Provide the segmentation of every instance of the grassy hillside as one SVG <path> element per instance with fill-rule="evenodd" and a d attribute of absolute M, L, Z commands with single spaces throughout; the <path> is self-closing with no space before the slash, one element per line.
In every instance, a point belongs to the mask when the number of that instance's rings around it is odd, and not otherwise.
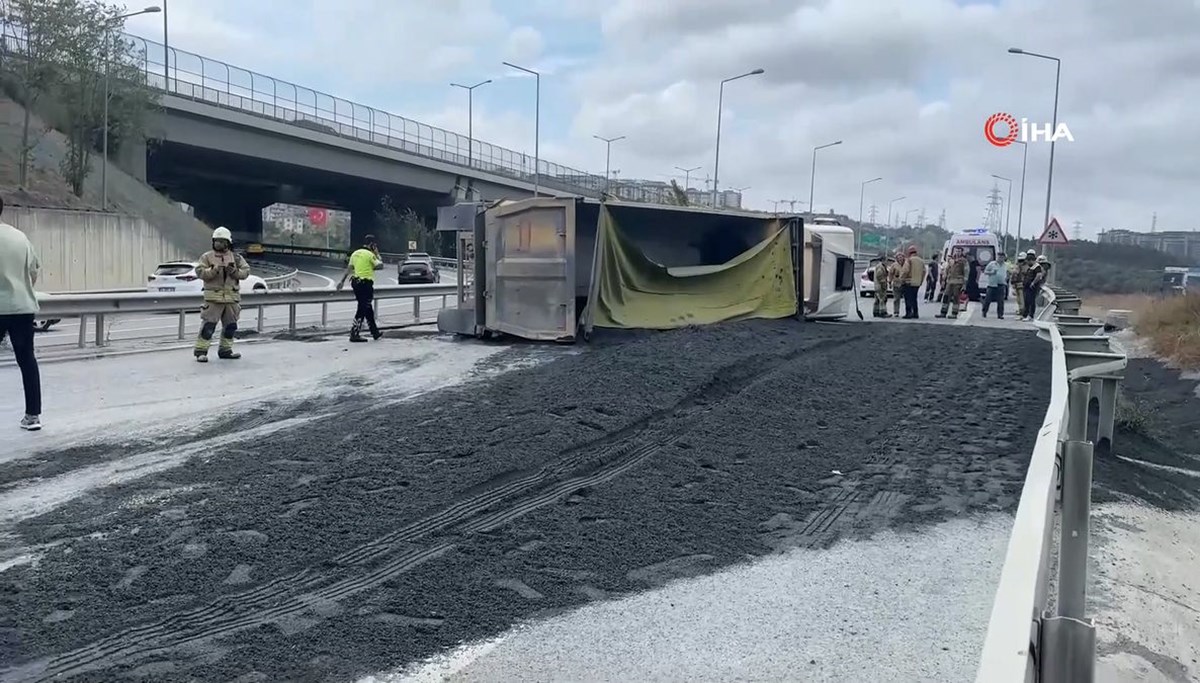
<path fill-rule="evenodd" d="M 22 125 L 24 111 L 20 104 L 5 96 L 0 96 L 0 193 L 7 205 L 88 210 L 101 210 L 101 164 L 105 163 L 97 154 L 93 159 L 93 169 L 85 182 L 83 196 L 76 198 L 58 172 L 59 164 L 67 149 L 66 139 L 35 116 L 30 130 L 42 137 L 35 149 L 28 187 L 24 191 L 17 187 Z M 198 254 L 208 248 L 211 228 L 182 211 L 178 206 L 149 186 L 110 163 L 108 169 L 109 210 L 141 217 L 157 228 L 167 240 L 181 249 Z"/>

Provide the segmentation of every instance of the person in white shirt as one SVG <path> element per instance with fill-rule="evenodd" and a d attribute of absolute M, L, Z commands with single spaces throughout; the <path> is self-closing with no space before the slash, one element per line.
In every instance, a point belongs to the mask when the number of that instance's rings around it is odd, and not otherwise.
<path fill-rule="evenodd" d="M 41 266 L 34 250 L 25 234 L 2 220 L 4 204 L 0 197 L 0 339 L 9 338 L 22 376 L 26 412 L 20 423 L 22 430 L 35 431 L 40 429 L 41 399 L 40 376 L 34 348 L 34 320 L 39 307 L 34 287 Z"/>

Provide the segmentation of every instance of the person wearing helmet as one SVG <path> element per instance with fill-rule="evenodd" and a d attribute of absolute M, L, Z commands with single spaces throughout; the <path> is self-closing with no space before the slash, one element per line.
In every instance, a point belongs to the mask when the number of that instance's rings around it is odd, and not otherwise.
<path fill-rule="evenodd" d="M 952 252 L 950 260 L 945 269 L 945 275 L 944 296 L 940 312 L 934 316 L 940 318 L 956 318 L 959 313 L 961 304 L 961 298 L 967 279 L 968 262 L 960 247 L 955 247 Z M 947 316 L 948 308 L 950 312 Z"/>
<path fill-rule="evenodd" d="M 939 260 L 939 256 L 936 252 L 931 254 L 928 263 L 924 299 L 927 303 L 935 301 L 935 296 L 939 281 L 939 273 L 941 265 Z"/>
<path fill-rule="evenodd" d="M 202 255 L 196 270 L 198 276 L 203 282 L 203 294 L 204 302 L 201 308 L 201 326 L 194 350 L 194 356 L 198 362 L 208 362 L 208 351 L 218 323 L 222 326 L 219 343 L 218 355 L 219 359 L 237 359 L 241 357 L 233 348 L 233 341 L 240 315 L 240 283 L 249 276 L 250 269 L 244 258 L 232 251 L 232 236 L 229 230 L 222 226 L 214 230 L 212 237 L 212 250 Z"/>
<path fill-rule="evenodd" d="M 1024 275 L 1029 266 L 1024 252 L 1018 252 L 1015 265 L 1010 272 L 1009 279 L 1012 288 L 1015 293 L 1017 309 L 1017 317 L 1023 320 L 1025 316 L 1024 295 Z"/>
<path fill-rule="evenodd" d="M 1035 256 L 1030 264 L 1032 249 L 1026 257 L 1028 267 L 1024 275 L 1023 285 L 1024 289 L 1025 313 L 1021 320 L 1028 321 L 1033 321 L 1036 312 L 1037 300 L 1042 285 L 1045 281 L 1046 271 L 1044 267 L 1047 261 L 1044 256 Z"/>
<path fill-rule="evenodd" d="M 881 252 L 873 271 L 873 278 L 875 285 L 875 293 L 873 307 L 873 317 L 880 318 L 890 317 L 887 311 L 887 294 L 890 284 L 890 273 L 887 254 Z"/>

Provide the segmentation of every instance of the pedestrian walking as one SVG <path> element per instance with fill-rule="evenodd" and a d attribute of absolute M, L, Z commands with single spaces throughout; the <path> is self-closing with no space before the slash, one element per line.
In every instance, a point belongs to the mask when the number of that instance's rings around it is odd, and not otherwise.
<path fill-rule="evenodd" d="M 919 303 L 918 296 L 920 288 L 926 277 L 926 267 L 924 261 L 919 255 L 919 249 L 915 246 L 908 248 L 908 254 L 904 266 L 905 279 L 903 292 L 905 301 L 905 319 L 919 319 Z"/>
<path fill-rule="evenodd" d="M 998 258 L 991 261 L 984 267 L 984 276 L 986 280 L 985 298 L 982 309 L 982 317 L 986 318 L 992 302 L 996 304 L 997 310 L 997 319 L 1004 319 L 1005 297 L 1005 290 L 1008 277 L 1008 268 L 1003 253 Z"/>
<path fill-rule="evenodd" d="M 375 272 L 383 266 L 375 237 L 371 234 L 364 237 L 364 246 L 351 253 L 346 271 L 335 288 L 339 291 L 343 289 L 346 279 L 350 278 L 352 289 L 355 294 L 357 305 L 355 316 L 350 333 L 350 342 L 367 342 L 361 335 L 362 327 L 365 322 L 373 339 L 377 340 L 383 336 L 376 324 L 373 305 Z"/>
<path fill-rule="evenodd" d="M 941 318 L 957 318 L 961 305 L 961 297 L 967 278 L 968 263 L 960 248 L 955 248 L 952 253 L 950 259 L 945 268 L 945 284 L 943 290 L 943 299 L 941 309 L 934 317 Z M 950 314 L 946 315 L 949 308 Z"/>
<path fill-rule="evenodd" d="M 39 306 L 34 288 L 39 275 L 40 265 L 36 252 L 25 234 L 3 221 L 4 202 L 0 197 L 0 341 L 9 337 L 21 375 L 24 394 L 25 413 L 19 424 L 22 429 L 29 431 L 41 430 L 41 383 L 34 342 L 35 319 Z"/>
<path fill-rule="evenodd" d="M 221 328 L 217 358 L 229 360 L 240 359 L 241 355 L 233 350 L 233 343 L 240 316 L 240 283 L 250 275 L 249 265 L 241 255 L 232 250 L 232 235 L 228 229 L 222 226 L 215 229 L 212 236 L 212 249 L 201 256 L 196 271 L 202 282 L 203 302 L 200 314 L 201 326 L 194 348 L 194 356 L 197 362 L 207 363 L 212 338 L 219 323 Z"/>

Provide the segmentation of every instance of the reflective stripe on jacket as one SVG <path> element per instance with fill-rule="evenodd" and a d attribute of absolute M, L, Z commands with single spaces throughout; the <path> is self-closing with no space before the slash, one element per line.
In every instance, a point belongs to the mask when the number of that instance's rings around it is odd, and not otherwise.
<path fill-rule="evenodd" d="M 240 303 L 240 282 L 249 276 L 250 267 L 242 256 L 231 251 L 220 252 L 210 251 L 202 255 L 197 266 L 197 274 L 203 282 L 203 297 L 205 301 L 216 303 Z M 236 264 L 236 271 L 232 276 L 227 272 L 225 266 L 230 263 Z"/>

